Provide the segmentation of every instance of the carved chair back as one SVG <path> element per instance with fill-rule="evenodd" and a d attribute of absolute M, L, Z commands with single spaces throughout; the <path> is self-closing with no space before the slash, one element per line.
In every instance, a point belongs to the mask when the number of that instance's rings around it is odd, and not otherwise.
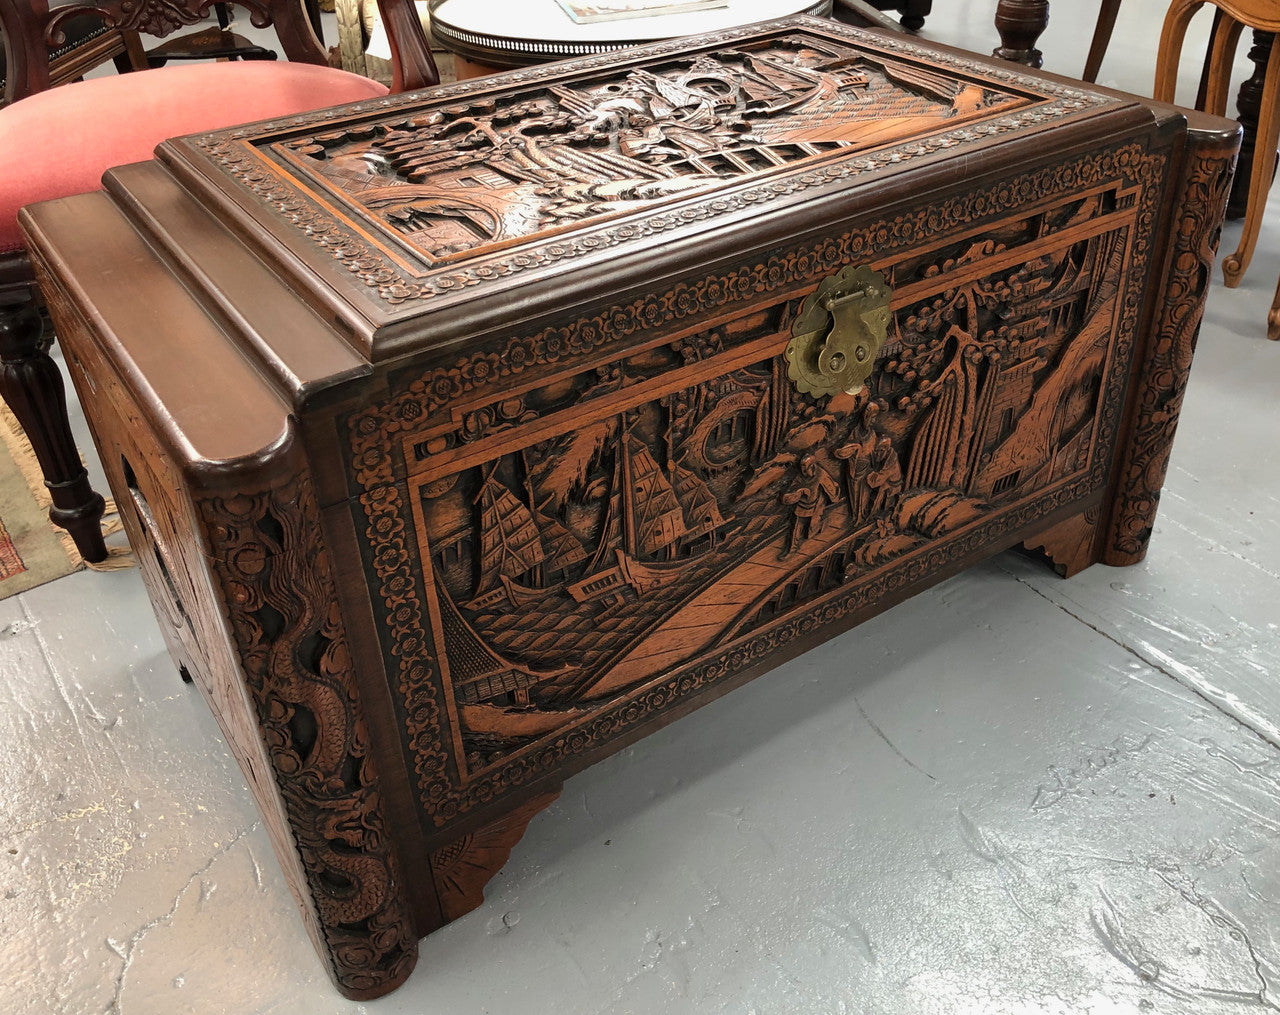
<path fill-rule="evenodd" d="M 66 41 L 66 27 L 71 20 L 85 14 L 95 14 L 110 28 L 161 37 L 205 19 L 213 0 L 78 0 L 50 9 L 47 0 L 0 0 L 0 29 L 6 57 L 5 101 L 12 102 L 51 87 L 50 58 Z M 233 0 L 248 11 L 252 25 L 259 28 L 273 26 L 288 60 L 326 65 L 326 52 L 314 35 L 300 0 Z"/>
<path fill-rule="evenodd" d="M 66 41 L 48 49 L 48 76 L 50 85 L 57 85 L 76 80 L 95 67 L 109 60 L 114 60 L 120 72 L 147 68 L 146 57 L 137 32 L 110 27 L 96 12 L 88 12 L 82 9 L 66 20 L 62 33 Z M 8 32 L 5 13 L 0 11 L 0 41 L 0 107 L 5 104 L 5 83 L 8 78 L 8 61 L 5 37 Z"/>
<path fill-rule="evenodd" d="M 161 37 L 205 19 L 214 0 L 78 0 L 50 9 L 47 0 L 0 0 L 0 38 L 7 61 L 2 105 L 50 88 L 50 53 L 65 43 L 65 27 L 74 18 L 89 12 L 101 18 L 109 28 Z M 419 22 L 412 0 L 377 0 L 381 15 L 391 43 L 393 70 L 392 91 L 398 92 L 436 84 L 439 79 L 427 40 Z M 301 0 L 228 0 L 246 9 L 255 28 L 273 27 L 288 61 L 327 65 L 327 52 L 315 35 Z"/>

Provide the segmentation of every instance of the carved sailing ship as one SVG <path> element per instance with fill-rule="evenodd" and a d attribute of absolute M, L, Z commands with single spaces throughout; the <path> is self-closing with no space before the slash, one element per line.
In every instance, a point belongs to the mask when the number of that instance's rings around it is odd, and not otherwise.
<path fill-rule="evenodd" d="M 546 580 L 562 575 L 586 558 L 582 545 L 566 529 L 539 509 L 535 503 L 532 482 L 527 479 L 528 505 L 524 504 L 497 478 L 495 466 L 485 478 L 475 502 L 480 505 L 481 553 L 479 584 L 468 606 L 475 610 L 488 610 L 506 601 L 515 608 L 524 607 L 563 587 L 563 582 L 547 586 Z"/>
<path fill-rule="evenodd" d="M 668 474 L 620 418 L 612 481 L 601 538 L 584 577 L 568 585 L 568 592 L 578 604 L 605 597 L 620 598 L 628 587 L 640 596 L 677 578 L 689 559 L 687 551 L 706 535 L 713 546 L 716 531 L 726 524 L 714 495 L 694 473 L 673 463 Z"/>
<path fill-rule="evenodd" d="M 939 291 L 900 312 L 897 347 L 863 392 L 818 407 L 793 395 L 780 357 L 766 355 L 751 365 L 623 409 L 595 407 L 674 363 L 690 363 L 721 349 L 718 333 L 681 342 L 525 395 L 517 408 L 484 410 L 464 440 L 486 440 L 511 417 L 564 411 L 561 432 L 424 487 L 448 642 L 462 669 L 449 673 L 470 768 L 480 769 L 641 686 L 653 676 L 964 528 L 994 509 L 1077 473 L 1086 463 L 1125 247 L 1116 233 L 1066 243 L 1061 250 Z M 985 243 L 957 245 L 939 258 L 947 271 L 963 270 L 989 253 Z M 790 318 L 782 311 L 752 321 L 761 339 L 787 328 Z M 1066 209 L 1050 222 L 1027 224 L 1032 236 L 1065 227 L 1082 212 Z"/>

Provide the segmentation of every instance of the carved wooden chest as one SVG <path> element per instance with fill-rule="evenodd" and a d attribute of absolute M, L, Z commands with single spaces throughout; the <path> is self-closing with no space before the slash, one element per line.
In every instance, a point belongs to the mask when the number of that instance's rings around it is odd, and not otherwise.
<path fill-rule="evenodd" d="M 482 886 L 566 776 L 786 658 L 984 557 L 1018 543 L 1042 548 L 1061 570 L 1138 561 L 1146 549 L 1202 307 L 1236 145 L 1234 126 L 1177 111 L 810 18 L 569 63 L 166 144 L 155 161 L 110 173 L 107 192 L 30 209 L 24 219 L 61 340 L 170 646 L 210 701 L 257 795 L 316 945 L 344 994 L 376 997 L 409 975 L 419 937 L 480 903 Z"/>

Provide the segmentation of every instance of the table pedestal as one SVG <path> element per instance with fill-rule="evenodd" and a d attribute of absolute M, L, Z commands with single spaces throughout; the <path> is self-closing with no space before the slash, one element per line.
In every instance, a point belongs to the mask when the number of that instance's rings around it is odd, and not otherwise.
<path fill-rule="evenodd" d="M 1042 66 L 1042 53 L 1034 45 L 1047 26 L 1049 15 L 1049 0 L 999 0 L 995 20 L 995 25 L 1003 44 L 992 52 L 996 57 L 1038 68 Z"/>

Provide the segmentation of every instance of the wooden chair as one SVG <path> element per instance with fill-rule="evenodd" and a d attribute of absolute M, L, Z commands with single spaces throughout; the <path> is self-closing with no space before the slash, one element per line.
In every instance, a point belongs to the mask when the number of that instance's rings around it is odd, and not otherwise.
<path fill-rule="evenodd" d="M 168 0 L 163 4 L 121 0 L 84 0 L 50 10 L 46 0 L 0 0 L 0 30 L 7 59 L 4 108 L 0 108 L 0 393 L 30 438 L 52 497 L 51 520 L 69 531 L 85 561 L 101 561 L 107 554 L 100 527 L 104 500 L 92 489 L 70 432 L 62 378 L 48 351 L 53 337 L 44 338 L 36 287 L 16 219 L 22 205 L 97 189 L 107 168 L 149 158 L 156 144 L 167 138 L 384 95 L 389 89 L 377 82 L 330 67 L 298 0 L 243 0 L 256 26 L 273 25 L 288 62 L 205 63 L 145 70 L 54 87 L 50 53 L 64 43 L 63 30 L 78 14 L 95 13 L 112 29 L 162 36 L 203 19 L 208 0 Z M 393 91 L 422 87 L 438 82 L 435 65 L 410 0 L 378 0 L 393 48 Z"/>
<path fill-rule="evenodd" d="M 110 27 L 101 16 L 91 13 L 82 13 L 68 19 L 64 32 L 65 40 L 49 50 L 49 74 L 51 83 L 57 85 L 77 80 L 91 70 L 108 61 L 113 61 L 120 72 L 145 69 L 148 64 L 138 33 Z M 0 105 L 4 105 L 5 83 L 8 77 L 6 48 L 0 44 Z"/>
<path fill-rule="evenodd" d="M 171 39 L 146 52 L 147 65 L 152 68 L 161 67 L 172 61 L 209 60 L 275 60 L 278 56 L 275 52 L 259 45 L 232 30 L 229 3 L 216 1 L 213 5 L 217 25 Z M 324 40 L 320 6 L 317 0 L 303 0 L 308 19 L 319 43 L 323 46 Z"/>
<path fill-rule="evenodd" d="M 1250 180 L 1242 236 L 1237 250 L 1223 260 L 1224 281 L 1229 288 L 1238 287 L 1255 250 L 1274 166 L 1271 158 L 1259 157 L 1261 153 L 1275 152 L 1280 135 L 1280 39 L 1273 35 L 1266 67 L 1255 151 Z M 1280 5 L 1273 0 L 1212 0 L 1216 13 L 1204 79 L 1202 109 L 1218 115 L 1225 115 L 1234 58 L 1243 27 L 1270 33 L 1280 32 Z M 1174 102 L 1178 65 L 1188 25 L 1196 12 L 1211 0 L 1173 0 L 1165 20 L 1158 49 L 1154 98 L 1167 102 Z M 1280 285 L 1268 317 L 1268 338 L 1280 340 Z"/>
<path fill-rule="evenodd" d="M 1117 18 L 1121 0 L 1103 0 L 1082 77 L 1084 81 L 1095 82 L 1112 35 Z"/>

